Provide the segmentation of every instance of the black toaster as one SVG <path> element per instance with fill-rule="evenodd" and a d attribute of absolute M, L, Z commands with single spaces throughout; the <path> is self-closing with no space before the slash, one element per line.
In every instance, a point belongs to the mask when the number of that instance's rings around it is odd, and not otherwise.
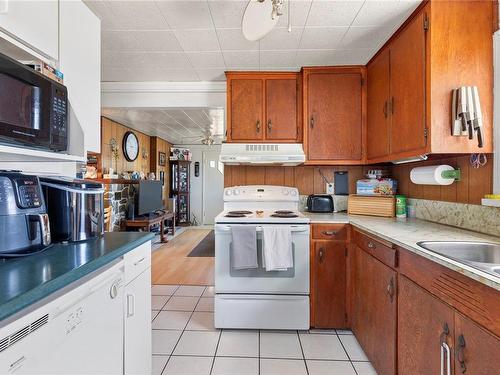
<path fill-rule="evenodd" d="M 313 194 L 308 196 L 307 201 L 307 211 L 315 213 L 330 213 L 334 211 L 334 206 L 333 197 L 330 195 L 317 195 Z"/>

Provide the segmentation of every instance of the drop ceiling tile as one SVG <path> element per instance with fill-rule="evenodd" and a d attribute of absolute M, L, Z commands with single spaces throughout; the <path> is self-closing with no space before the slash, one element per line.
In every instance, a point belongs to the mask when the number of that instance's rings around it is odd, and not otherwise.
<path fill-rule="evenodd" d="M 216 33 L 213 29 L 208 29 L 204 30 L 175 30 L 174 32 L 182 48 L 186 51 L 218 51 L 220 50 L 218 41 Z"/>
<path fill-rule="evenodd" d="M 101 30 L 107 30 L 116 29 L 116 19 L 108 3 L 100 0 L 96 1 L 92 0 L 84 0 L 85 4 L 90 8 L 92 12 L 98 16 L 101 20 Z"/>
<path fill-rule="evenodd" d="M 188 52 L 187 54 L 192 65 L 196 69 L 205 69 L 220 68 L 224 68 L 225 66 L 224 60 L 221 52 Z"/>
<path fill-rule="evenodd" d="M 205 1 L 156 1 L 158 7 L 172 29 L 200 29 L 213 28 L 213 24 L 207 2 Z"/>
<path fill-rule="evenodd" d="M 138 46 L 133 32 L 129 31 L 101 31 L 101 46 L 102 50 L 109 51 L 128 51 L 136 49 Z"/>
<path fill-rule="evenodd" d="M 259 65 L 259 51 L 223 51 L 224 59 L 229 70 L 242 69 L 258 69 Z"/>
<path fill-rule="evenodd" d="M 121 53 L 120 52 L 110 51 L 102 51 L 101 56 L 101 68 L 127 68 L 128 64 L 127 63 L 123 58 Z"/>
<path fill-rule="evenodd" d="M 196 71 L 201 81 L 225 81 L 226 79 L 225 74 L 225 70 L 223 69 L 196 69 Z"/>
<path fill-rule="evenodd" d="M 288 50 L 293 49 L 298 49 L 303 30 L 303 28 L 292 28 L 291 32 L 289 33 L 287 28 L 274 28 L 270 33 L 260 40 L 260 50 L 277 50 L 284 49 Z"/>
<path fill-rule="evenodd" d="M 311 66 L 315 66 L 330 65 L 333 60 L 334 52 L 333 50 L 299 50 L 297 54 L 296 61 L 297 65 L 304 67 Z"/>
<path fill-rule="evenodd" d="M 306 26 L 349 26 L 352 22 L 363 4 L 364 1 L 313 1 L 307 20 Z M 393 1 L 388 1 L 388 3 L 393 3 Z"/>
<path fill-rule="evenodd" d="M 116 57 L 121 59 L 125 62 L 128 67 L 133 68 L 140 68 L 147 67 L 151 66 L 151 62 L 148 56 L 148 53 L 138 52 L 119 52 Z"/>
<path fill-rule="evenodd" d="M 348 29 L 347 27 L 306 27 L 304 30 L 301 41 L 300 46 L 301 49 L 334 49 L 338 46 L 340 41 Z"/>
<path fill-rule="evenodd" d="M 373 49 L 379 47 L 391 36 L 394 31 L 392 27 L 375 27 L 350 27 L 340 44 L 338 48 L 347 49 L 370 48 Z"/>
<path fill-rule="evenodd" d="M 401 24 L 418 5 L 422 1 L 418 0 L 405 0 L 403 1 L 366 1 L 353 22 L 353 26 L 375 26 L 379 25 L 394 26 Z"/>
<path fill-rule="evenodd" d="M 181 51 L 182 49 L 173 31 L 167 30 L 157 30 L 155 31 L 134 31 L 133 34 L 136 40 L 137 46 L 137 50 L 166 51 Z"/>
<path fill-rule="evenodd" d="M 291 12 L 292 17 L 291 18 L 292 27 L 301 27 L 305 25 L 306 21 L 311 5 L 311 0 L 300 0 L 298 1 L 292 1 L 291 4 L 292 11 Z M 286 2 L 283 10 L 283 14 L 280 18 L 277 25 L 279 27 L 286 27 L 288 24 L 288 2 Z"/>
<path fill-rule="evenodd" d="M 169 26 L 165 19 L 159 11 L 155 2 L 151 1 L 132 1 L 125 0 L 121 1 L 106 1 L 114 16 L 114 23 L 113 27 L 122 30 L 149 30 L 168 29 Z"/>
<path fill-rule="evenodd" d="M 222 50 L 259 50 L 259 41 L 249 41 L 245 39 L 240 28 L 236 29 L 217 29 L 217 34 L 219 39 L 220 45 Z"/>
<path fill-rule="evenodd" d="M 101 71 L 101 81 L 105 82 L 128 81 L 130 77 L 130 69 L 128 68 L 110 67 L 103 67 Z"/>
<path fill-rule="evenodd" d="M 209 0 L 208 3 L 214 24 L 216 28 L 237 28 L 241 27 L 242 19 L 245 10 L 247 5 L 248 1 L 234 0 L 227 0 L 223 1 L 219 0 Z"/>
<path fill-rule="evenodd" d="M 191 65 L 187 55 L 183 52 L 150 52 L 146 54 L 146 60 L 147 62 L 143 65 L 146 67 L 161 67 L 164 69 L 190 69 Z"/>
<path fill-rule="evenodd" d="M 297 52 L 296 50 L 289 50 L 285 51 L 260 51 L 260 64 L 261 70 L 263 67 L 267 68 L 276 68 L 295 67 L 295 60 Z"/>

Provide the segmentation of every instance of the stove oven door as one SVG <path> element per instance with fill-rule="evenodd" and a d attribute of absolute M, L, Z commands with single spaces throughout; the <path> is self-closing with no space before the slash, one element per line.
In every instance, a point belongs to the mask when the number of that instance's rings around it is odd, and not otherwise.
<path fill-rule="evenodd" d="M 236 270 L 232 266 L 232 241 L 231 224 L 216 224 L 215 229 L 215 289 L 218 294 L 264 294 L 287 295 L 309 295 L 309 236 L 310 230 L 308 225 L 291 225 L 292 235 L 292 247 L 294 263 L 294 267 L 283 271 L 266 271 L 262 264 L 262 226 L 257 226 L 257 246 L 259 267 L 255 269 Z"/>

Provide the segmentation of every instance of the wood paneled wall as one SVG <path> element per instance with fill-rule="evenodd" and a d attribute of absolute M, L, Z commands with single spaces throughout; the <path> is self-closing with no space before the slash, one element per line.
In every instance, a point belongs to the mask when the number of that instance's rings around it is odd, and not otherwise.
<path fill-rule="evenodd" d="M 150 162 L 149 158 L 150 152 L 150 137 L 143 133 L 136 131 L 121 124 L 104 117 L 101 117 L 101 145 L 102 165 L 103 173 L 108 173 L 111 166 L 118 173 L 132 171 L 141 171 L 147 174 L 150 170 Z M 128 131 L 132 131 L 138 137 L 139 143 L 139 156 L 135 161 L 129 162 L 125 159 L 122 148 L 123 138 L 124 134 Z M 115 161 L 112 157 L 110 142 L 112 138 L 115 138 L 119 148 L 118 155 L 118 159 Z M 147 152 L 147 157 L 143 159 L 143 150 Z"/>
<path fill-rule="evenodd" d="M 492 194 L 493 174 L 493 155 L 487 155 L 488 161 L 486 165 L 478 169 L 472 167 L 469 161 L 470 155 L 461 156 L 422 162 L 398 165 L 392 167 L 392 177 L 398 180 L 398 192 L 411 198 L 415 198 L 474 204 L 480 204 L 484 194 Z M 410 180 L 410 173 L 411 169 L 418 166 L 436 165 L 438 164 L 447 164 L 452 166 L 461 170 L 461 180 L 447 186 L 423 185 L 419 185 L 413 184 Z"/>
<path fill-rule="evenodd" d="M 170 149 L 172 145 L 166 141 L 158 137 L 150 137 L 150 171 L 155 172 L 156 179 L 160 180 L 160 172 L 164 172 L 164 199 L 169 196 L 170 183 L 169 176 L 169 161 Z M 160 166 L 159 161 L 159 152 L 164 152 L 166 156 L 164 166 Z"/>
<path fill-rule="evenodd" d="M 349 171 L 349 193 L 355 193 L 356 189 L 356 181 L 362 178 L 368 169 L 373 169 L 369 166 L 307 166 L 287 167 L 271 166 L 267 167 L 253 166 L 226 166 L 224 172 L 224 186 L 248 185 L 259 184 L 298 187 L 300 195 L 319 194 L 326 192 L 326 184 L 319 171 L 321 171 L 328 181 L 333 181 L 333 175 L 335 171 Z"/>

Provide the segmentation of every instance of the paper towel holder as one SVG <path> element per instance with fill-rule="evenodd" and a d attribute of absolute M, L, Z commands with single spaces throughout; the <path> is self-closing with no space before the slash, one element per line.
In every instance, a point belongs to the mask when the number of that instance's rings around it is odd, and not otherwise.
<path fill-rule="evenodd" d="M 414 184 L 425 185 L 450 185 L 456 181 L 460 181 L 461 175 L 461 171 L 459 168 L 455 168 L 449 165 L 432 165 L 434 166 L 416 167 L 410 170 L 410 179 Z"/>
<path fill-rule="evenodd" d="M 456 168 L 458 169 L 442 171 L 441 174 L 442 177 L 448 179 L 453 179 L 456 181 L 460 181 L 461 179 L 461 172 L 460 168 Z"/>

